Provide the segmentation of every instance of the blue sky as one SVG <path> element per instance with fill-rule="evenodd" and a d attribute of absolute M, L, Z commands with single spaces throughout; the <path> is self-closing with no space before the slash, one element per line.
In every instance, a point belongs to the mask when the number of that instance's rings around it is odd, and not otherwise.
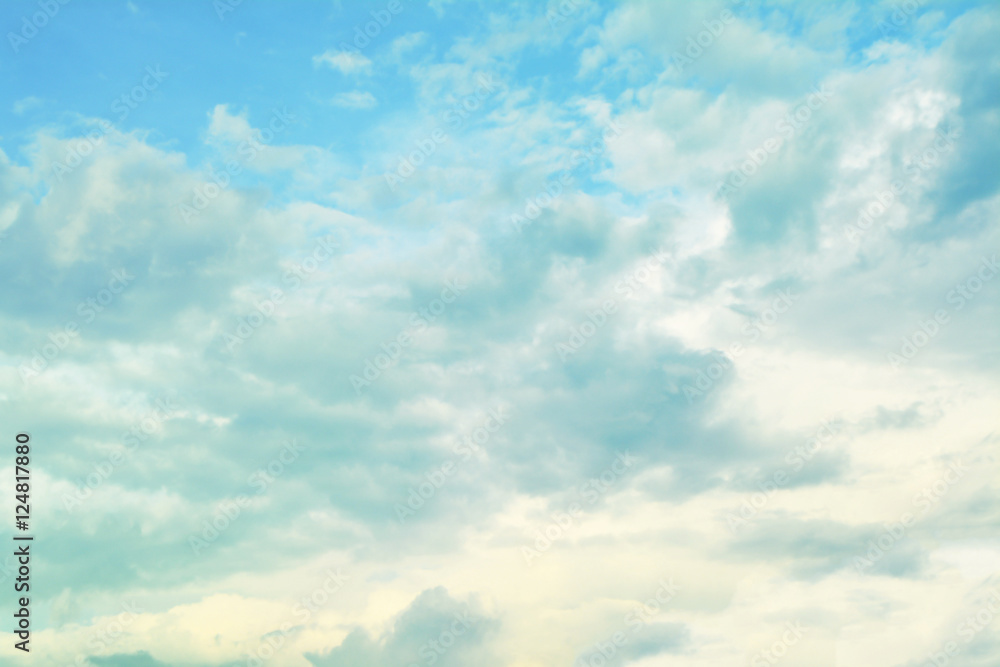
<path fill-rule="evenodd" d="M 10 433 L 31 432 L 33 525 L 36 536 L 33 653 L 39 664 L 122 667 L 270 665 L 294 667 L 679 665 L 922 665 L 953 644 L 952 665 L 991 666 L 999 649 L 993 615 L 1000 612 L 996 444 L 1000 124 L 1000 9 L 990 2 L 456 2 L 41 2 L 4 2 L 0 78 L 0 413 Z M 4 462 L 0 488 L 11 496 L 12 461 Z"/>

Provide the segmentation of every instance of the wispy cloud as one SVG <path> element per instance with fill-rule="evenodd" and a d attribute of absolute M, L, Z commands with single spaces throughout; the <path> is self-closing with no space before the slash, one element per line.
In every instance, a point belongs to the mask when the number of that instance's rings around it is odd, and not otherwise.
<path fill-rule="evenodd" d="M 353 109 L 368 109 L 377 106 L 377 100 L 370 92 L 364 91 L 351 91 L 349 92 L 341 93 L 332 98 L 331 103 L 335 106 Z"/>
<path fill-rule="evenodd" d="M 329 50 L 321 54 L 312 57 L 313 64 L 317 67 L 328 67 L 332 69 L 337 70 L 344 74 L 349 74 L 370 73 L 372 68 L 372 61 L 360 53 L 353 51 L 341 51 Z"/>
<path fill-rule="evenodd" d="M 32 109 L 36 108 L 42 105 L 42 100 L 34 96 L 29 96 L 15 101 L 12 106 L 12 111 L 14 114 L 21 115 Z"/>
<path fill-rule="evenodd" d="M 141 10 L 52 0 L 9 11 L 0 177 L 0 408 L 13 433 L 31 433 L 30 452 L 9 452 L 4 490 L 15 495 L 13 465 L 28 466 L 40 585 L 31 595 L 32 648 L 39 665 L 430 665 L 437 667 L 525 665 L 922 665 L 949 657 L 986 667 L 998 648 L 982 610 L 998 609 L 997 437 L 1000 211 L 1000 47 L 997 3 L 691 3 L 683 0 L 521 3 L 379 1 L 370 3 L 136 3 Z M 0 584 L 19 578 L 17 558 L 0 556 Z"/>

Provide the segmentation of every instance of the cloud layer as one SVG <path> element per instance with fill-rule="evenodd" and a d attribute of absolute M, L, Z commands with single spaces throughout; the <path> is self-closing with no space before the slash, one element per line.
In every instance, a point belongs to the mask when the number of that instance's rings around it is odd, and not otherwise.
<path fill-rule="evenodd" d="M 953 644 L 956 665 L 992 665 L 1000 600 L 996 444 L 1000 142 L 1000 11 L 990 3 L 591 2 L 467 3 L 395 1 L 364 8 L 219 2 L 178 22 L 165 4 L 63 8 L 32 34 L 33 3 L 13 3 L 1 11 L 13 33 L 0 73 L 9 94 L 0 144 L 0 257 L 8 287 L 0 292 L 0 403 L 6 423 L 34 441 L 33 518 L 38 539 L 34 650 L 41 664 L 232 666 L 546 665 L 776 665 L 923 665 Z M 58 87 L 39 74 L 56 61 L 81 88 Z M 13 495 L 13 459 L 5 463 L 0 488 Z"/>

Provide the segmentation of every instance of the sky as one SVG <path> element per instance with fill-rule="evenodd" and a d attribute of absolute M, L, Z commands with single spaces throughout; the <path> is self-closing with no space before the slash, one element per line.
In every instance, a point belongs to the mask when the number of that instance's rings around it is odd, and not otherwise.
<path fill-rule="evenodd" d="M 997 501 L 1000 289 L 1000 6 L 995 2 L 793 2 L 785 0 L 482 1 L 11 0 L 0 7 L 0 415 L 10 455 L 0 463 L 0 484 L 9 512 L 0 539 L 14 534 L 15 434 L 30 433 L 31 655 L 22 653 L 7 630 L 0 665 L 100 667 L 408 667 L 995 666 L 1000 647 L 1000 506 Z M 5 614 L 15 610 L 16 558 L 0 557 Z"/>

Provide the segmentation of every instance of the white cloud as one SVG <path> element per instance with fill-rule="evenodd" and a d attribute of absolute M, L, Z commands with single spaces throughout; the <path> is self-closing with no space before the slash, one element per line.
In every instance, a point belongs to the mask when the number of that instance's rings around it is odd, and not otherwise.
<path fill-rule="evenodd" d="M 403 56 L 417 47 L 427 42 L 428 37 L 427 33 L 422 32 L 406 33 L 392 41 L 390 49 L 395 59 L 399 59 Z"/>
<path fill-rule="evenodd" d="M 29 96 L 15 101 L 12 107 L 13 113 L 20 115 L 28 111 L 41 105 L 42 104 L 42 100 L 34 96 Z"/>
<path fill-rule="evenodd" d="M 351 91 L 336 95 L 330 102 L 335 106 L 352 109 L 368 109 L 377 106 L 377 100 L 370 92 L 364 91 Z"/>
<path fill-rule="evenodd" d="M 250 136 L 253 130 L 248 120 L 248 113 L 245 109 L 235 116 L 230 112 L 227 104 L 220 104 L 215 106 L 209 115 L 211 121 L 208 130 L 210 138 L 233 142 L 244 141 Z"/>
<path fill-rule="evenodd" d="M 81 137 L 41 133 L 15 163 L 0 151 L 0 254 L 16 288 L 0 294 L 8 342 L 0 358 L 0 394 L 7 410 L 51 422 L 52 464 L 42 477 L 41 515 L 65 540 L 47 572 L 76 605 L 40 634 L 46 657 L 68 662 L 87 647 L 90 627 L 110 623 L 116 602 L 135 593 L 146 611 L 106 654 L 145 651 L 165 663 L 229 664 L 275 633 L 329 564 L 342 562 L 354 581 L 295 629 L 271 664 L 303 667 L 309 653 L 347 659 L 352 646 L 378 657 L 421 658 L 399 623 L 420 593 L 444 585 L 453 601 L 479 594 L 500 622 L 484 647 L 508 665 L 570 664 L 629 625 L 624 618 L 671 576 L 682 590 L 612 661 L 638 666 L 745 664 L 799 619 L 809 630 L 783 664 L 915 664 L 942 644 L 996 558 L 996 403 L 996 279 L 991 279 L 909 363 L 893 371 L 885 357 L 918 329 L 1000 244 L 1000 198 L 990 189 L 991 157 L 980 174 L 956 171 L 997 135 L 975 129 L 975 104 L 995 118 L 987 80 L 982 58 L 922 45 L 882 49 L 876 62 L 843 61 L 823 72 L 835 95 L 727 201 L 713 196 L 717 185 L 776 131 L 776 124 L 812 85 L 783 92 L 778 75 L 763 92 L 720 81 L 743 40 L 763 34 L 750 62 L 776 51 L 790 61 L 815 44 L 746 18 L 730 26 L 696 66 L 710 82 L 680 81 L 633 48 L 669 30 L 666 56 L 703 20 L 698 6 L 635 2 L 614 10 L 604 26 L 590 25 L 558 85 L 505 69 L 528 22 L 499 17 L 485 57 L 476 39 L 404 34 L 389 47 L 400 58 L 432 39 L 401 77 L 417 91 L 406 122 L 377 123 L 382 114 L 357 114 L 307 145 L 288 145 L 283 129 L 186 225 L 175 209 L 211 183 L 191 159 L 219 169 L 240 144 L 269 125 L 268 110 L 217 105 L 199 119 L 207 144 L 188 154 L 149 143 L 137 133 L 109 132 L 64 179 L 49 174 Z M 850 561 L 956 458 L 971 470 L 885 558 L 902 568 L 858 575 Z M 297 437 L 305 450 L 199 561 L 191 558 L 184 538 L 215 512 L 217 500 L 254 492 L 246 477 L 273 460 L 284 437 Z M 26 387 L 17 376 L 18 355 L 48 345 L 52 331 L 121 264 L 138 277 Z M 79 486 L 144 414 L 147 397 L 175 388 L 185 409 L 156 428 L 73 517 L 61 509 L 58 496 Z M 963 136 L 920 175 L 857 247 L 843 238 L 843 226 L 953 119 L 965 122 Z M 405 525 L 396 524 L 393 506 L 430 481 L 493 405 L 509 406 L 509 422 L 449 475 Z M 843 429 L 734 534 L 725 520 L 828 419 Z M 508 223 L 579 150 L 596 150 L 517 236 Z M 395 101 L 363 90 L 334 89 L 289 134 L 307 136 L 330 105 L 363 110 Z M 470 286 L 406 344 L 392 342 L 457 274 Z M 631 450 L 637 464 L 592 504 L 577 490 L 609 465 L 617 448 Z M 388 194 L 380 170 L 419 149 L 428 153 L 397 199 Z M 529 567 L 519 548 L 536 544 L 574 501 L 585 507 Z M 355 130 L 363 140 L 350 170 L 336 166 L 323 146 Z M 363 396 L 355 394 L 348 377 L 382 354 L 394 357 Z M 348 74 L 372 71 L 368 57 L 326 52 L 315 63 Z M 745 243 L 791 201 L 801 201 L 787 233 Z M 587 322 L 594 334 L 564 363 L 553 346 Z M 747 349 L 716 377 L 708 354 L 736 342 Z M 836 14 L 810 33 L 835 50 L 845 15 Z M 699 402 L 687 402 L 680 389 L 705 368 L 713 383 Z M 786 284 L 795 289 L 795 306 L 769 322 L 764 313 Z M 222 340 L 259 313 L 267 315 L 233 353 Z M 343 244 L 323 262 L 310 258 L 317 240 L 336 233 Z M 504 84 L 480 100 L 474 96 L 478 74 L 495 71 Z M 662 247 L 671 259 L 638 274 L 639 260 Z M 566 95 L 577 67 L 595 78 Z M 601 130 L 619 120 L 624 132 L 602 143 Z M 294 289 L 287 280 L 315 260 L 314 269 Z M 623 297 L 614 286 L 624 276 L 639 282 Z M 601 299 L 618 298 L 613 316 L 599 314 Z M 963 48 L 993 44 L 985 36 L 958 40 Z M 274 309 L 264 299 L 276 285 L 285 293 Z M 778 65 L 822 64 L 829 53 Z M 93 549 L 96 530 L 116 549 Z M 587 21 L 582 7 L 559 26 Z M 428 608 L 452 610 L 443 594 Z M 83 571 L 91 589 L 73 589 Z"/>
<path fill-rule="evenodd" d="M 313 63 L 315 67 L 324 66 L 329 67 L 345 74 L 371 73 L 372 61 L 360 53 L 347 51 L 336 51 L 331 49 L 320 55 L 313 56 Z"/>

